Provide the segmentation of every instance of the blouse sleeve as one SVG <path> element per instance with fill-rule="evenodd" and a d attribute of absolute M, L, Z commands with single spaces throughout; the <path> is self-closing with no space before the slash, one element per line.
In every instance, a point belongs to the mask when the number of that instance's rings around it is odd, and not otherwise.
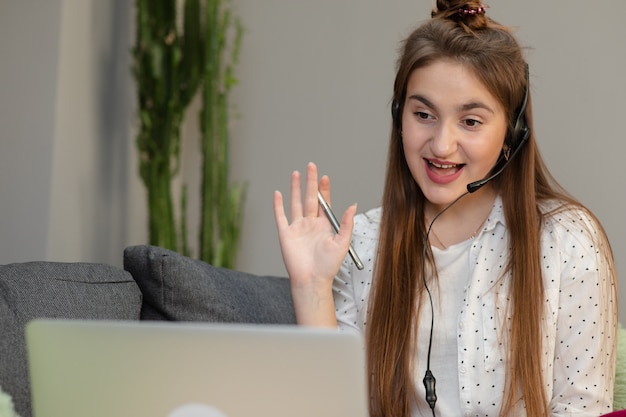
<path fill-rule="evenodd" d="M 338 274 L 335 278 L 333 285 L 333 291 L 337 321 L 340 330 L 353 329 L 358 331 L 358 324 L 357 317 L 358 307 L 356 303 L 354 287 L 352 283 L 351 269 L 347 259 L 342 266 Z"/>
<path fill-rule="evenodd" d="M 596 416 L 612 411 L 616 342 L 617 316 L 615 273 L 609 244 L 601 231 L 600 225 L 585 212 L 574 210 L 555 214 L 550 242 L 558 247 L 543 247 L 544 253 L 560 253 L 553 260 L 545 263 L 544 267 L 559 267 L 558 306 L 556 312 L 556 336 L 554 342 L 552 410 L 553 416 Z"/>
<path fill-rule="evenodd" d="M 377 208 L 355 217 L 354 230 L 351 243 L 365 266 L 362 270 L 358 270 L 349 255 L 344 261 L 333 283 L 333 292 L 337 319 L 340 330 L 351 330 L 363 332 L 366 324 L 368 300 L 377 248 L 381 210 Z"/>

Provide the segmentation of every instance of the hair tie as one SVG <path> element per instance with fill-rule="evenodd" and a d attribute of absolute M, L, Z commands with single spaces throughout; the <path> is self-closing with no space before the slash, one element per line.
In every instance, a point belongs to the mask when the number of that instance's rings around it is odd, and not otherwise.
<path fill-rule="evenodd" d="M 463 16 L 471 15 L 472 16 L 484 14 L 486 13 L 486 7 L 483 3 L 480 6 L 476 8 L 472 8 L 466 7 L 460 8 L 458 13 Z"/>

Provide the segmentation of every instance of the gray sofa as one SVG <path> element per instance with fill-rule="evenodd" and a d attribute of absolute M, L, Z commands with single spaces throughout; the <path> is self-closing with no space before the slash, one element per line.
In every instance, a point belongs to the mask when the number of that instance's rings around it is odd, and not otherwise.
<path fill-rule="evenodd" d="M 206 263 L 155 246 L 134 246 L 124 249 L 123 269 L 110 265 L 90 263 L 29 262 L 0 266 L 0 387 L 13 397 L 16 410 L 22 417 L 31 417 L 29 378 L 24 333 L 26 323 L 35 318 L 60 318 L 106 320 L 150 320 L 294 324 L 295 320 L 288 279 L 280 277 L 252 275 L 232 270 L 214 267 Z"/>

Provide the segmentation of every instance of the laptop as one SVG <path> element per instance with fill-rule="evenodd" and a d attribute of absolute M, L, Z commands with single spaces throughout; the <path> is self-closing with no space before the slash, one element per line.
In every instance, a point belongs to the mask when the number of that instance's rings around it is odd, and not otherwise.
<path fill-rule="evenodd" d="M 37 319 L 27 324 L 26 335 L 31 382 L 34 417 L 297 417 L 367 416 L 364 346 L 362 336 L 352 333 L 284 325 L 211 324 L 171 322 L 89 321 L 49 319 Z"/>

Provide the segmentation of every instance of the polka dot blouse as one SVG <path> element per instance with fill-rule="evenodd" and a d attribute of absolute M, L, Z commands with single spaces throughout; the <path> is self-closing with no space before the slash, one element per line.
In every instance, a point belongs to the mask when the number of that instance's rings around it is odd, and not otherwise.
<path fill-rule="evenodd" d="M 542 262 L 545 296 L 545 311 L 542 324 L 544 337 L 541 360 L 544 384 L 553 416 L 598 416 L 611 410 L 614 372 L 613 340 L 616 323 L 615 289 L 595 233 L 599 226 L 582 210 L 572 209 L 546 217 L 541 234 Z M 455 272 L 452 284 L 459 289 L 451 297 L 444 283 L 432 289 L 435 308 L 435 321 L 431 369 L 437 380 L 437 416 L 467 416 L 498 417 L 507 366 L 506 338 L 507 323 L 510 318 L 507 308 L 509 277 L 503 274 L 509 245 L 501 199 L 498 198 L 482 230 L 473 240 L 445 249 L 457 252 L 449 255 Z M 336 314 L 341 329 L 365 330 L 367 326 L 367 307 L 380 226 L 381 208 L 356 216 L 352 244 L 366 266 L 360 272 L 347 256 L 334 283 Z M 422 340 L 416 352 L 416 386 L 419 390 L 413 416 L 432 416 L 425 402 L 422 382 L 430 321 L 430 306 L 425 306 L 417 340 Z M 522 401 L 516 416 L 525 416 Z M 440 255 L 435 254 L 439 266 Z"/>

